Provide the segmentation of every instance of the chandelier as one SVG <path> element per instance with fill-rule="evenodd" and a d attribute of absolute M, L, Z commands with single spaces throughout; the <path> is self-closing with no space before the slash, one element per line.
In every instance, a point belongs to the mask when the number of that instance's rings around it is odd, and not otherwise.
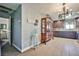
<path fill-rule="evenodd" d="M 71 16 L 72 14 L 72 9 L 69 8 L 66 3 L 62 3 L 62 9 L 61 13 L 58 13 L 58 18 L 60 19 L 64 19 L 65 21 L 66 17 L 67 16 Z"/>

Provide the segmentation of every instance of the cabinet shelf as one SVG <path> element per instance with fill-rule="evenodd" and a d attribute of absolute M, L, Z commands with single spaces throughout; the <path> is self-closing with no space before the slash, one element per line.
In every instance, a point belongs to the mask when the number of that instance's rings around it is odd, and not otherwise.
<path fill-rule="evenodd" d="M 41 21 L 41 43 L 45 43 L 46 45 L 46 42 L 53 38 L 53 21 L 49 20 L 51 19 L 46 18 L 42 18 Z"/>

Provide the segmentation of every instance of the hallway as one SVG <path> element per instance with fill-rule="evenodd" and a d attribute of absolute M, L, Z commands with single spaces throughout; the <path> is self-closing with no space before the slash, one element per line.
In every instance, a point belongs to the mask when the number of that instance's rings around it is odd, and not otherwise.
<path fill-rule="evenodd" d="M 62 38 L 55 37 L 54 40 L 50 40 L 49 43 L 48 41 L 46 45 L 42 44 L 38 45 L 40 46 L 38 47 L 34 50 L 35 49 L 28 49 L 30 50 L 23 52 L 25 53 L 20 53 L 15 50 L 13 52 L 13 48 L 11 49 L 12 48 L 8 49 L 8 52 L 6 47 L 5 49 L 6 53 L 5 51 L 4 55 L 9 56 L 7 55 L 16 56 L 14 55 L 21 56 L 79 56 L 79 43 L 78 45 L 77 40 L 70 39 Z M 12 53 L 13 53 L 13 54 L 12 55 Z"/>

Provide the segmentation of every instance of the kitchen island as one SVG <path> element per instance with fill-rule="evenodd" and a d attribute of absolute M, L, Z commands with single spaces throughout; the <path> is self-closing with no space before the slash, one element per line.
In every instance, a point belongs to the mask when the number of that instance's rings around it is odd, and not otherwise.
<path fill-rule="evenodd" d="M 78 33 L 79 35 L 78 31 L 79 33 L 78 29 L 69 30 L 67 29 L 54 29 L 53 34 L 55 37 L 59 37 L 66 38 L 74 39 L 78 39 L 78 35 L 79 37 Z"/>

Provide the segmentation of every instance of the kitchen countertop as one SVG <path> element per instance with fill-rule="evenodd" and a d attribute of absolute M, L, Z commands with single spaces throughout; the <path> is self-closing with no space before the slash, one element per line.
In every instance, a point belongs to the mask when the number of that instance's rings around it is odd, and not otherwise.
<path fill-rule="evenodd" d="M 53 32 L 54 31 L 74 31 L 79 32 L 79 29 L 75 28 L 77 29 L 70 29 L 58 28 L 54 28 Z"/>

